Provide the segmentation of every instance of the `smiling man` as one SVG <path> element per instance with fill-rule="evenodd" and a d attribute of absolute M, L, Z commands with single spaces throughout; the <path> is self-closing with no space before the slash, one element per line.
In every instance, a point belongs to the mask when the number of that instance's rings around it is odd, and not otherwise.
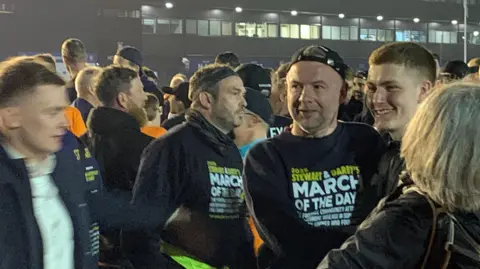
<path fill-rule="evenodd" d="M 347 93 L 345 78 L 346 65 L 337 53 L 323 46 L 308 46 L 296 52 L 293 57 L 286 76 L 288 109 L 293 120 L 293 125 L 291 131 L 259 143 L 250 150 L 245 162 L 244 181 L 247 203 L 255 222 L 257 229 L 266 245 L 260 252 L 259 259 L 269 264 L 264 267 L 273 268 L 314 268 L 329 250 L 339 247 L 355 230 L 377 203 L 379 199 L 370 193 L 375 193 L 370 181 L 371 177 L 376 171 L 378 161 L 385 148 L 380 136 L 372 127 L 362 124 L 338 122 L 337 117 L 339 104 L 343 102 Z"/>
<path fill-rule="evenodd" d="M 403 160 L 399 156 L 400 142 L 408 124 L 417 110 L 421 101 L 425 98 L 435 83 L 437 67 L 434 56 L 426 49 L 419 44 L 404 42 L 396 42 L 384 45 L 373 52 L 369 59 L 370 68 L 367 83 L 367 105 L 372 112 L 375 120 L 375 126 L 380 132 L 389 133 L 393 141 L 389 145 L 388 150 L 382 157 L 379 167 L 379 172 L 374 181 L 379 184 L 379 195 L 388 195 L 398 184 L 398 176 L 404 168 Z"/>

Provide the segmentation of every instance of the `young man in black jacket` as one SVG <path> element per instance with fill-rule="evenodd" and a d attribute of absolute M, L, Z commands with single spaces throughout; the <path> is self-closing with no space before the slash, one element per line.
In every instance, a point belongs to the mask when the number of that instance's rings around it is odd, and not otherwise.
<path fill-rule="evenodd" d="M 69 268 L 89 269 L 96 268 L 98 263 L 99 225 L 106 227 L 151 227 L 158 223 L 155 219 L 156 215 L 150 215 L 151 208 L 146 206 L 138 207 L 131 206 L 126 199 L 122 200 L 103 192 L 101 186 L 101 181 L 96 162 L 85 147 L 73 134 L 66 131 L 67 121 L 63 111 L 68 104 L 65 81 L 41 63 L 29 58 L 16 58 L 0 64 L 0 218 L 2 222 L 0 229 L 0 269 L 22 269 L 41 268 L 46 269 Z"/>
<path fill-rule="evenodd" d="M 406 42 L 394 42 L 382 46 L 374 51 L 369 59 L 370 68 L 366 85 L 367 105 L 374 118 L 375 128 L 382 133 L 388 133 L 392 140 L 388 146 L 388 150 L 382 157 L 379 164 L 378 174 L 374 176 L 374 181 L 378 188 L 379 195 L 385 196 L 391 193 L 399 183 L 399 175 L 404 169 L 404 163 L 400 156 L 400 142 L 407 126 L 414 115 L 421 102 L 427 95 L 434 85 L 437 71 L 435 58 L 429 51 L 419 44 Z"/>
<path fill-rule="evenodd" d="M 379 158 L 385 149 L 384 141 L 372 127 L 361 124 L 337 122 L 338 105 L 346 98 L 345 65 L 337 53 L 323 46 L 308 46 L 294 53 L 287 75 L 287 100 L 290 113 L 293 119 L 293 130 L 258 144 L 251 149 L 245 163 L 244 180 L 247 203 L 256 223 L 259 232 L 267 247 L 260 252 L 260 260 L 265 261 L 265 255 L 272 255 L 269 268 L 292 268 L 307 269 L 314 268 L 328 251 L 341 245 L 354 231 L 375 206 L 381 198 L 376 196 L 370 180 L 376 169 Z"/>
<path fill-rule="evenodd" d="M 136 268 L 160 268 L 157 262 L 167 259 L 171 260 L 168 268 L 192 268 L 186 264 L 195 264 L 217 268 L 246 269 L 255 268 L 255 262 L 251 234 L 248 228 L 244 204 L 244 195 L 241 175 L 243 163 L 237 148 L 227 134 L 240 125 L 245 112 L 245 89 L 241 80 L 230 67 L 211 65 L 198 70 L 190 81 L 189 98 L 192 102 L 191 108 L 186 114 L 186 123 L 179 125 L 151 144 L 144 152 L 134 190 L 133 203 L 144 202 L 164 207 L 158 214 L 162 216 L 164 221 L 161 229 L 148 234 L 145 238 L 137 236 L 137 244 L 130 244 Z"/>

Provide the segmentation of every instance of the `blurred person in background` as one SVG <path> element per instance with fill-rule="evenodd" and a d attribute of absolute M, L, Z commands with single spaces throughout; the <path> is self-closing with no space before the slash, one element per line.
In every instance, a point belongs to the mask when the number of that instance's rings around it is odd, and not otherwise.
<path fill-rule="evenodd" d="M 363 71 L 359 71 L 354 74 L 352 82 L 351 96 L 348 102 L 345 110 L 347 114 L 348 118 L 353 120 L 360 114 L 361 114 L 365 107 L 364 100 L 365 99 L 364 95 L 365 85 L 367 77 L 367 73 Z"/>
<path fill-rule="evenodd" d="M 71 79 L 71 81 L 67 83 L 67 90 L 69 98 L 70 103 L 74 101 L 77 97 L 77 92 L 75 89 L 75 80 L 77 75 L 83 68 L 87 67 L 87 54 L 85 46 L 81 40 L 73 38 L 69 38 L 63 42 L 61 49 L 62 58 Z"/>
<path fill-rule="evenodd" d="M 480 159 L 480 151 L 476 150 L 480 147 L 480 128 L 471 123 L 480 122 L 480 86 L 475 84 L 455 83 L 446 85 L 441 89 L 437 89 L 427 97 L 416 113 L 407 128 L 402 140 L 401 154 L 404 159 L 409 177 L 405 177 L 407 183 L 401 186 L 391 195 L 380 203 L 367 220 L 362 223 L 354 235 L 344 243 L 340 249 L 331 251 L 316 269 L 368 269 L 372 268 L 387 269 L 422 268 L 479 268 L 480 264 L 478 249 L 480 242 L 480 202 L 477 197 L 480 192 L 480 174 L 478 166 Z"/>
<path fill-rule="evenodd" d="M 217 55 L 215 59 L 215 64 L 226 65 L 234 69 L 241 65 L 238 57 L 235 53 L 228 51 L 227 51 Z"/>
<path fill-rule="evenodd" d="M 126 46 L 119 49 L 113 59 L 113 64 L 121 66 L 125 68 L 130 68 L 134 70 L 138 74 L 140 78 L 145 92 L 154 94 L 159 99 L 163 98 L 162 93 L 157 86 L 156 83 L 143 72 L 143 57 L 141 53 L 136 47 Z"/>
<path fill-rule="evenodd" d="M 173 96 L 173 95 L 166 93 L 164 93 L 164 98 L 165 102 L 164 103 L 162 115 L 161 120 L 162 123 L 168 119 L 171 112 L 170 101 L 171 96 Z M 172 89 L 177 89 L 180 83 L 188 82 L 187 78 L 184 74 L 178 73 L 172 77 L 169 86 Z M 173 114 L 179 114 L 174 107 L 174 111 Z M 173 92 L 170 89 L 166 91 Z M 162 91 L 164 90 L 162 87 Z"/>
<path fill-rule="evenodd" d="M 68 130 L 72 132 L 76 137 L 81 137 L 86 134 L 87 130 L 85 125 L 85 121 L 83 120 L 81 112 L 76 108 L 72 106 L 67 106 L 65 109 L 65 115 L 69 123 Z M 45 65 L 50 71 L 56 73 L 56 65 L 55 60 L 52 55 L 48 54 L 40 54 L 34 56 L 30 59 L 35 59 L 39 61 Z"/>
<path fill-rule="evenodd" d="M 459 80 L 463 80 L 469 73 L 469 69 L 468 65 L 464 62 L 459 60 L 453 60 L 455 61 L 450 61 L 443 67 L 438 79 L 436 83 L 436 86 L 441 86 L 445 84 L 451 83 Z"/>
<path fill-rule="evenodd" d="M 98 67 L 90 66 L 92 67 L 87 67 L 80 71 L 77 76 L 75 82 L 75 88 L 77 92 L 77 97 L 72 104 L 73 107 L 77 108 L 80 112 L 84 121 L 87 122 L 88 116 L 92 109 L 101 105 L 101 103 L 96 94 L 95 91 L 94 85 L 96 77 L 102 72 L 102 68 Z"/>
<path fill-rule="evenodd" d="M 286 100 L 286 91 L 285 78 L 289 64 L 288 62 L 280 65 L 271 75 L 271 83 L 272 85 L 270 97 L 269 99 L 274 113 L 274 115 L 286 117 L 290 117 Z"/>
<path fill-rule="evenodd" d="M 158 77 L 153 70 L 148 67 L 144 66 L 143 65 L 142 70 L 143 74 L 147 77 L 148 80 L 152 82 L 156 85 L 158 85 Z"/>
<path fill-rule="evenodd" d="M 480 57 L 476 58 L 471 59 L 468 63 L 469 69 L 469 75 L 464 79 L 467 81 L 478 83 L 480 82 L 480 68 L 479 70 L 480 64 Z"/>
<path fill-rule="evenodd" d="M 147 93 L 147 100 L 145 104 L 145 108 L 148 120 L 147 124 L 142 127 L 141 130 L 143 133 L 148 135 L 154 138 L 158 138 L 168 132 L 166 129 L 160 126 L 160 122 L 161 118 L 163 100 L 159 101 L 157 97 L 153 94 Z"/>
<path fill-rule="evenodd" d="M 242 80 L 245 87 L 258 91 L 266 97 L 269 98 L 271 93 L 272 88 L 271 77 L 271 73 L 259 65 L 249 63 L 251 64 L 243 64 L 237 67 L 235 70 Z M 275 115 L 272 123 L 270 123 L 270 127 L 267 134 L 267 137 L 272 137 L 277 135 L 283 132 L 285 128 L 289 126 L 292 122 L 292 119 L 279 115 Z"/>
<path fill-rule="evenodd" d="M 178 83 L 177 88 L 173 88 L 167 87 L 162 88 L 162 91 L 169 95 L 169 103 L 171 110 L 168 115 L 168 119 L 162 122 L 161 126 L 168 130 L 169 130 L 185 121 L 185 115 L 186 111 L 190 108 L 191 102 L 188 97 L 189 87 L 189 82 L 183 82 L 179 84 Z"/>

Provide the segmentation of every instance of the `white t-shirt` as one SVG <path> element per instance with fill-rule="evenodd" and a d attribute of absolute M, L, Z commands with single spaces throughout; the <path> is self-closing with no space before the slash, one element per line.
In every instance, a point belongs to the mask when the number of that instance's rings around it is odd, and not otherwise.
<path fill-rule="evenodd" d="M 56 160 L 54 155 L 52 155 L 40 163 L 27 165 L 31 187 L 34 214 L 42 237 L 44 269 L 74 269 L 74 234 L 72 221 L 70 215 L 61 198 L 57 187 L 52 179 L 51 175 L 56 165 Z M 5 147 L 8 154 L 14 159 L 23 159 L 22 155 L 17 153 L 11 148 Z"/>

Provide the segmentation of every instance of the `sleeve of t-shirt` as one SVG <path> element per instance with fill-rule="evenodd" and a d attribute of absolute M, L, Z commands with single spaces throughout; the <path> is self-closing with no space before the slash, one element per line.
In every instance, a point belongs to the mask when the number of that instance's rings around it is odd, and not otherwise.
<path fill-rule="evenodd" d="M 290 268 L 286 263 L 300 260 L 313 269 L 320 261 L 328 251 L 341 245 L 350 235 L 336 230 L 334 238 L 331 234 L 331 228 L 325 227 L 313 227 L 299 219 L 289 192 L 289 184 L 291 184 L 283 165 L 269 140 L 258 144 L 250 150 L 245 162 L 244 175 L 244 182 L 247 204 L 262 238 L 283 262 L 282 268 Z M 282 253 L 288 253 L 289 257 L 284 257 Z M 290 266 L 298 266 L 294 263 Z"/>
<path fill-rule="evenodd" d="M 133 191 L 133 196 L 132 203 L 140 205 L 144 204 L 161 208 L 159 212 L 161 221 L 158 228 L 123 235 L 126 243 L 126 251 L 136 268 L 164 268 L 165 260 L 161 255 L 159 251 L 160 247 L 160 237 L 162 229 L 169 218 L 181 203 L 180 197 L 183 193 L 184 186 L 188 184 L 185 169 L 186 171 L 185 159 L 187 155 L 183 150 L 180 144 L 160 138 L 151 143 L 145 150 L 142 156 L 140 165 Z"/>
<path fill-rule="evenodd" d="M 328 254 L 316 269 L 368 269 L 372 268 L 385 269 L 391 269 L 416 268 L 422 261 L 423 256 L 432 225 L 432 220 L 433 216 L 431 208 L 427 204 L 422 205 L 412 206 L 404 204 L 403 199 L 387 203 L 384 208 L 368 219 L 360 226 L 355 234 L 344 243 L 340 249 L 332 250 Z"/>

